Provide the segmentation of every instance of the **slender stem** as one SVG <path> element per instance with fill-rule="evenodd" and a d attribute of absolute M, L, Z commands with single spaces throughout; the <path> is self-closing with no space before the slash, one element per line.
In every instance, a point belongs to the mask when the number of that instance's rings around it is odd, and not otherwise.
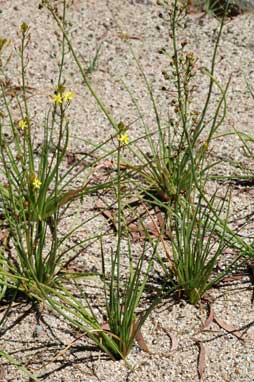
<path fill-rule="evenodd" d="M 62 32 L 67 42 L 69 48 L 78 67 L 83 80 L 85 84 L 96 101 L 98 105 L 105 115 L 108 120 L 112 126 L 116 131 L 118 130 L 118 126 L 102 101 L 98 96 L 88 78 L 85 71 L 82 66 L 80 61 L 70 40 L 67 33 L 66 32 L 63 24 L 60 20 L 58 16 L 56 14 L 48 1 L 49 0 L 45 0 L 45 4 L 55 20 L 58 26 Z"/>

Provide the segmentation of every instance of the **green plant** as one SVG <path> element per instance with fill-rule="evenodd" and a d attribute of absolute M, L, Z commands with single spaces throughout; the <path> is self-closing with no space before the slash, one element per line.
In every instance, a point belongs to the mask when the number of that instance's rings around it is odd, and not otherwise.
<path fill-rule="evenodd" d="M 193 80 L 197 73 L 197 59 L 193 53 L 186 51 L 186 42 L 179 43 L 177 37 L 177 29 L 185 16 L 186 8 L 181 6 L 179 2 L 175 0 L 172 8 L 168 6 L 167 13 L 171 16 L 169 20 L 173 47 L 173 56 L 169 55 L 164 51 L 170 60 L 172 72 L 163 71 L 164 78 L 175 85 L 175 91 L 176 95 L 171 102 L 175 114 L 165 124 L 161 119 L 152 88 L 139 61 L 130 47 L 138 67 L 143 76 L 150 98 L 155 117 L 156 127 L 152 130 L 147 127 L 137 101 L 129 89 L 125 86 L 136 108 L 145 133 L 141 138 L 146 140 L 149 150 L 146 154 L 136 143 L 128 146 L 138 164 L 128 163 L 128 167 L 137 177 L 137 187 L 144 196 L 149 198 L 152 203 L 163 207 L 175 204 L 180 198 L 183 202 L 190 190 L 195 188 L 194 173 L 198 183 L 202 188 L 202 178 L 204 183 L 209 170 L 215 163 L 210 164 L 207 160 L 212 139 L 225 118 L 227 106 L 226 101 L 226 94 L 229 84 L 229 80 L 224 90 L 214 76 L 216 57 L 225 18 L 222 19 L 214 49 L 212 61 L 210 70 L 203 67 L 199 69 L 202 74 L 208 77 L 209 83 L 206 98 L 200 103 L 201 107 L 197 111 L 192 105 L 192 99 L 197 89 Z M 208 109 L 211 103 L 212 90 L 215 86 L 219 90 L 220 96 L 215 107 L 212 118 L 209 117 Z M 165 6 L 169 3 L 165 1 Z"/>
<path fill-rule="evenodd" d="M 139 305 L 147 280 L 148 276 L 153 260 L 153 254 L 151 257 L 141 283 L 142 274 L 142 270 L 146 249 L 145 245 L 136 266 L 134 266 L 130 240 L 128 238 L 128 249 L 129 269 L 126 281 L 122 282 L 120 272 L 122 252 L 121 244 L 123 232 L 122 226 L 123 224 L 123 214 L 121 202 L 122 193 L 121 186 L 121 173 L 120 169 L 121 155 L 121 149 L 128 144 L 128 134 L 122 124 L 119 125 L 117 168 L 117 172 L 118 178 L 116 194 L 118 205 L 118 228 L 117 245 L 115 254 L 111 253 L 111 271 L 109 287 L 105 277 L 105 260 L 103 255 L 103 264 L 104 288 L 108 323 L 110 332 L 114 335 L 113 339 L 117 351 L 114 351 L 114 359 L 126 358 L 132 347 L 135 339 L 147 317 L 153 308 L 153 304 L 141 314 L 137 317 L 136 312 Z"/>
<path fill-rule="evenodd" d="M 145 244 L 141 255 L 135 265 L 133 257 L 130 240 L 127 240 L 127 244 L 128 252 L 127 257 L 129 264 L 127 268 L 127 276 L 122 274 L 121 271 L 123 252 L 122 244 L 123 238 L 123 228 L 124 221 L 121 200 L 122 196 L 120 163 L 121 161 L 121 151 L 128 142 L 128 135 L 121 124 L 119 130 L 117 148 L 118 153 L 117 162 L 117 174 L 116 197 L 118 205 L 117 228 L 117 239 L 116 248 L 111 250 L 110 261 L 110 273 L 109 280 L 106 274 L 106 257 L 103 250 L 103 245 L 101 246 L 102 258 L 102 279 L 104 292 L 106 312 L 103 324 L 101 319 L 95 314 L 94 310 L 89 301 L 89 297 L 85 297 L 86 306 L 65 289 L 61 288 L 59 291 L 49 290 L 50 295 L 45 296 L 50 305 L 59 313 L 63 315 L 73 326 L 80 329 L 105 352 L 114 360 L 125 359 L 132 348 L 133 344 L 150 312 L 158 301 L 153 301 L 150 306 L 141 312 L 136 311 L 140 308 L 141 300 L 151 267 L 158 242 L 153 247 L 153 252 L 149 260 L 145 272 L 143 269 L 144 261 L 147 245 Z"/>
<path fill-rule="evenodd" d="M 111 258 L 111 272 L 109 282 L 105 274 L 105 257 L 102 249 L 102 258 L 103 266 L 102 279 L 104 286 L 104 291 L 106 311 L 106 322 L 105 326 L 96 315 L 87 297 L 85 299 L 85 306 L 67 290 L 62 287 L 58 290 L 46 289 L 50 292 L 45 296 L 52 307 L 66 318 L 71 324 L 80 329 L 104 351 L 113 359 L 125 359 L 130 351 L 134 341 L 142 326 L 154 306 L 155 302 L 143 312 L 138 314 L 137 310 L 140 304 L 141 299 L 147 280 L 148 275 L 153 259 L 153 254 L 150 259 L 146 271 L 142 271 L 146 247 L 145 247 L 136 265 L 134 265 L 131 247 L 128 239 L 128 253 L 129 265 L 127 278 L 124 282 L 120 273 L 120 267 L 122 255 L 123 218 L 123 214 L 121 206 L 122 193 L 121 182 L 122 178 L 121 169 L 121 151 L 129 142 L 128 132 L 125 126 L 122 122 L 116 123 L 101 100 L 97 95 L 92 86 L 84 70 L 69 38 L 64 25 L 51 5 L 49 1 L 45 0 L 44 3 L 47 7 L 56 21 L 65 38 L 69 48 L 78 67 L 85 85 L 86 85 L 95 99 L 99 107 L 105 115 L 113 128 L 116 132 L 118 138 L 117 151 L 117 168 L 116 197 L 118 205 L 117 240 L 116 250 L 112 249 Z"/>
<path fill-rule="evenodd" d="M 3 65 L 1 69 L 0 96 L 3 102 L 4 111 L 0 114 L 0 159 L 1 165 L 0 206 L 9 235 L 10 244 L 16 250 L 1 255 L 9 270 L 1 273 L 1 284 L 4 288 L 4 278 L 8 272 L 11 281 L 17 280 L 17 286 L 29 295 L 34 296 L 39 292 L 37 282 L 52 286 L 59 281 L 65 274 L 65 267 L 71 260 L 67 255 L 69 248 L 63 248 L 66 241 L 74 230 L 60 234 L 60 224 L 70 203 L 77 199 L 81 199 L 85 194 L 95 191 L 106 185 L 89 185 L 89 178 L 96 160 L 87 165 L 87 173 L 81 177 L 81 170 L 76 167 L 80 162 L 72 164 L 67 170 L 64 164 L 66 157 L 69 139 L 69 124 L 67 111 L 73 97 L 73 93 L 66 90 L 62 80 L 65 51 L 64 38 L 62 44 L 62 54 L 58 82 L 54 93 L 51 97 L 52 105 L 40 127 L 43 134 L 42 142 L 37 142 L 37 135 L 36 126 L 30 115 L 27 91 L 28 87 L 26 75 L 27 65 L 25 51 L 29 43 L 29 27 L 24 23 L 20 26 L 21 40 L 20 54 L 21 64 L 21 94 L 9 94 L 6 88 Z M 80 186 L 75 188 L 71 186 L 75 180 L 79 181 Z M 18 111 L 19 119 L 14 119 L 15 107 Z M 39 145 L 39 156 L 35 153 Z"/>
<path fill-rule="evenodd" d="M 190 198 L 189 203 L 183 205 L 178 203 L 169 219 L 168 235 L 170 242 L 168 246 L 164 241 L 164 248 L 168 259 L 168 263 L 164 263 L 160 260 L 168 280 L 179 292 L 181 296 L 185 298 L 192 304 L 196 304 L 210 288 L 217 284 L 230 272 L 239 264 L 241 255 L 232 255 L 232 258 L 221 264 L 221 271 L 218 265 L 223 260 L 225 251 L 231 245 L 227 238 L 227 225 L 229 206 L 225 212 L 225 201 L 218 203 L 217 196 L 217 191 L 208 199 L 210 204 L 206 204 L 201 194 L 194 203 Z M 223 214 L 226 214 L 223 227 L 219 219 Z M 226 194 L 224 200 L 228 199 Z"/>

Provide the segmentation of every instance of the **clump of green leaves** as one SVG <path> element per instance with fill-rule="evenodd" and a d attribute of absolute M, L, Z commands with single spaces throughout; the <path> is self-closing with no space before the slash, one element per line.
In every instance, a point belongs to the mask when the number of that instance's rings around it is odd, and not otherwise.
<path fill-rule="evenodd" d="M 179 81 L 181 90 L 184 94 L 184 101 L 181 97 L 181 106 L 174 100 L 175 109 L 176 113 L 185 112 L 184 120 L 176 120 L 171 119 L 166 127 L 162 127 L 158 112 L 153 97 L 152 91 L 149 86 L 149 91 L 151 96 L 157 118 L 157 134 L 150 135 L 148 131 L 146 137 L 151 153 L 145 154 L 140 150 L 139 160 L 143 163 L 137 169 L 137 174 L 143 178 L 145 186 L 143 192 L 154 200 L 163 202 L 173 204 L 177 198 L 184 198 L 186 194 L 193 186 L 193 172 L 194 170 L 199 178 L 205 170 L 202 166 L 205 159 L 208 147 L 208 142 L 200 144 L 195 133 L 195 124 L 197 121 L 199 113 L 191 111 L 187 109 L 192 92 L 191 80 L 194 75 L 196 59 L 192 53 L 184 54 L 182 53 L 177 63 L 175 58 L 171 62 L 172 66 L 179 66 Z M 158 144 L 153 140 L 158 134 Z M 188 138 L 185 136 L 188 128 Z"/>
<path fill-rule="evenodd" d="M 173 82 L 175 97 L 171 97 L 172 92 L 170 91 L 172 114 L 167 122 L 162 121 L 152 88 L 140 63 L 133 54 L 135 60 L 143 76 L 151 101 L 155 118 L 156 126 L 152 129 L 145 124 L 143 116 L 133 95 L 129 93 L 136 107 L 144 128 L 144 137 L 149 149 L 147 154 L 137 145 L 130 145 L 129 148 L 139 165 L 128 163 L 128 167 L 137 177 L 137 186 L 142 195 L 149 199 L 152 203 L 164 208 L 170 204 L 173 208 L 180 198 L 183 202 L 191 190 L 196 190 L 195 182 L 202 188 L 209 169 L 214 165 L 207 162 L 209 148 L 214 135 L 224 120 L 226 113 L 226 94 L 229 84 L 229 80 L 224 90 L 214 77 L 215 61 L 223 26 L 224 19 L 221 21 L 211 63 L 211 68 L 198 68 L 198 60 L 194 53 L 187 50 L 187 41 L 178 42 L 177 31 L 186 16 L 186 7 L 176 0 L 172 7 L 165 0 L 168 21 L 170 26 L 170 35 L 173 47 L 173 55 L 163 51 L 168 58 L 171 67 L 171 71 L 163 71 L 163 75 L 170 87 Z M 207 94 L 204 100 L 199 103 L 198 111 L 192 104 L 193 97 L 198 90 L 194 80 L 198 71 L 209 78 Z M 212 100 L 211 96 L 214 86 L 219 90 L 220 95 L 215 105 L 212 118 L 207 114 Z"/>
<path fill-rule="evenodd" d="M 106 311 L 104 315 L 104 322 L 98 317 L 89 301 L 89 297 L 86 297 L 86 306 L 82 303 L 69 292 L 65 289 L 61 288 L 60 292 L 51 290 L 50 291 L 51 296 L 47 295 L 46 299 L 55 310 L 61 314 L 74 326 L 82 330 L 91 340 L 95 342 L 102 351 L 107 353 L 111 359 L 115 360 L 126 359 L 133 346 L 133 343 L 140 333 L 141 328 L 157 301 L 153 301 L 150 306 L 141 312 L 138 312 L 143 294 L 146 285 L 158 242 L 153 247 L 153 252 L 148 263 L 145 272 L 143 269 L 147 245 L 145 244 L 143 250 L 136 264 L 134 261 L 130 241 L 128 237 L 127 242 L 127 255 L 123 249 L 123 230 L 124 220 L 121 202 L 122 195 L 121 186 L 121 180 L 122 178 L 120 169 L 121 159 L 121 152 L 127 143 L 128 135 L 120 123 L 117 146 L 117 173 L 116 196 L 118 208 L 117 223 L 117 238 L 116 249 L 112 248 L 110 256 L 110 272 L 109 277 L 106 273 L 106 265 L 107 259 L 101 244 L 102 260 L 102 275 L 101 277 L 103 284 Z M 124 275 L 121 272 L 123 256 L 127 257 L 129 263 Z"/>
<path fill-rule="evenodd" d="M 9 256 L 3 255 L 3 261 L 7 262 L 9 276 L 13 282 L 17 281 L 18 287 L 31 296 L 35 295 L 40 292 L 36 284 L 43 283 L 51 287 L 63 277 L 65 266 L 71 260 L 63 257 L 68 252 L 64 248 L 64 244 L 70 233 L 59 235 L 59 225 L 64 214 L 71 202 L 97 189 L 96 185 L 90 186 L 88 180 L 81 182 L 81 186 L 77 188 L 72 187 L 73 182 L 80 177 L 80 169 L 76 170 L 75 166 L 79 163 L 75 162 L 66 169 L 64 162 L 66 158 L 69 139 L 69 122 L 67 112 L 73 97 L 73 93 L 66 90 L 62 78 L 65 51 L 63 42 L 62 56 L 58 83 L 51 97 L 51 106 L 41 126 L 43 135 L 42 142 L 36 142 L 36 127 L 30 115 L 27 91 L 28 87 L 26 75 L 27 64 L 25 51 L 29 43 L 30 36 L 28 24 L 23 23 L 20 28 L 21 38 L 21 45 L 19 51 L 21 62 L 21 85 L 17 92 L 9 94 L 6 84 L 3 67 L 1 67 L 0 95 L 4 110 L 0 116 L 0 155 L 1 169 L 0 202 L 2 214 L 9 233 Z M 14 118 L 17 109 L 19 115 L 18 119 Z"/>
<path fill-rule="evenodd" d="M 225 203 L 224 201 L 219 204 L 215 193 L 208 200 L 207 205 L 201 194 L 197 199 L 195 203 L 191 200 L 185 206 L 178 204 L 170 218 L 169 231 L 171 261 L 168 267 L 163 266 L 168 278 L 179 292 L 181 296 L 185 298 L 192 304 L 196 304 L 210 288 L 219 283 L 233 268 L 240 258 L 240 256 L 232 256 L 228 264 L 219 270 L 218 264 L 222 259 L 226 250 L 230 244 L 227 239 L 227 220 L 229 209 L 225 210 Z M 223 225 L 220 217 L 224 214 L 226 214 Z"/>

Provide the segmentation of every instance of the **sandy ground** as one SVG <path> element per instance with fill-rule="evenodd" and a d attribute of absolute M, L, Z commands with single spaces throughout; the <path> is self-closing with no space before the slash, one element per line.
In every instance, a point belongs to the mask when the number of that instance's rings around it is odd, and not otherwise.
<path fill-rule="evenodd" d="M 78 335 L 63 320 L 47 309 L 43 312 L 43 319 L 40 323 L 42 331 L 36 336 L 36 318 L 29 305 L 19 303 L 11 309 L 9 319 L 4 327 L 4 333 L 0 338 L 0 347 L 25 364 L 46 382 L 73 382 L 118 381 L 141 382 L 180 382 L 199 381 L 198 371 L 199 341 L 202 341 L 205 351 L 205 369 L 203 380 L 209 382 L 252 382 L 254 377 L 254 340 L 252 292 L 250 280 L 247 274 L 239 280 L 233 280 L 209 292 L 216 317 L 240 330 L 241 340 L 213 322 L 201 333 L 199 329 L 208 316 L 207 304 L 197 307 L 182 302 L 166 301 L 151 314 L 144 327 L 143 334 L 150 351 L 146 354 L 136 345 L 128 358 L 128 362 L 133 366 L 133 370 L 128 369 L 123 362 L 112 362 L 83 337 L 69 349 L 59 354 Z M 155 119 L 147 90 L 130 50 L 130 43 L 152 86 L 162 119 L 167 117 L 170 112 L 171 89 L 161 74 L 170 66 L 168 60 L 161 52 L 164 48 L 170 51 L 171 45 L 165 11 L 152 0 L 99 0 L 73 0 L 68 10 L 67 19 L 70 23 L 70 35 L 84 65 L 88 66 L 97 47 L 102 43 L 97 69 L 90 76 L 92 84 L 116 120 L 123 120 L 127 124 L 136 119 L 136 110 L 122 82 L 126 84 L 137 100 L 148 126 L 155 126 Z M 30 85 L 33 89 L 31 104 L 39 135 L 41 119 L 48 104 L 57 78 L 57 65 L 59 61 L 59 33 L 48 11 L 40 9 L 38 0 L 0 0 L 0 37 L 11 39 L 12 48 L 17 48 L 19 44 L 18 30 L 21 23 L 25 22 L 30 26 L 31 36 L 28 70 Z M 226 21 L 218 54 L 216 76 L 223 86 L 232 75 L 228 95 L 228 114 L 220 132 L 231 132 L 234 127 L 245 132 L 253 133 L 254 105 L 247 84 L 254 85 L 254 14 L 246 13 Z M 111 137 L 113 131 L 82 83 L 81 77 L 70 55 L 67 55 L 65 76 L 66 86 L 75 92 L 75 98 L 70 111 L 72 138 L 69 150 L 86 151 L 90 141 L 95 142 Z M 219 25 L 218 20 L 200 13 L 193 13 L 186 17 L 185 27 L 180 33 L 179 38 L 188 42 L 187 49 L 194 52 L 199 57 L 198 66 L 209 66 L 216 32 Z M 232 216 L 236 226 L 253 208 L 253 186 L 234 185 L 233 189 Z M 230 136 L 216 140 L 212 154 L 217 158 L 233 159 L 245 165 L 249 161 L 244 158 L 240 142 Z M 99 264 L 98 247 L 94 246 L 83 253 L 79 261 L 84 270 L 89 270 Z M 25 381 L 23 375 L 1 357 L 0 362 L 4 370 L 3 381 Z M 7 71 L 9 77 L 15 85 L 18 81 L 18 56 L 14 53 Z M 192 101 L 199 105 L 206 91 L 207 80 L 203 78 L 198 83 L 199 89 Z M 80 216 L 92 213 L 97 197 L 89 197 L 81 208 Z M 140 135 L 141 126 L 138 121 L 130 126 L 129 133 L 134 138 Z M 224 165 L 217 169 L 220 174 L 233 174 L 236 170 Z M 98 217 L 95 227 L 86 228 L 89 232 L 105 225 L 104 217 Z M 244 233 L 254 233 L 250 226 Z M 91 286 L 87 286 L 89 293 L 94 293 Z M 110 249 L 113 238 L 106 243 Z M 243 265 L 242 273 L 247 272 Z"/>

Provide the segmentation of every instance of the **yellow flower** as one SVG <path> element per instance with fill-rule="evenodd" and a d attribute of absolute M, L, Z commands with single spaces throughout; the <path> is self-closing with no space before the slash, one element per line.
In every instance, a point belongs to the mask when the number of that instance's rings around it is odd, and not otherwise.
<path fill-rule="evenodd" d="M 129 141 L 129 138 L 128 133 L 122 133 L 124 134 L 120 134 L 118 138 L 120 142 L 124 145 L 127 145 Z"/>
<path fill-rule="evenodd" d="M 73 92 L 69 91 L 70 92 L 66 92 L 63 96 L 64 101 L 72 101 L 73 97 Z"/>
<path fill-rule="evenodd" d="M 53 95 L 52 99 L 54 103 L 58 104 L 62 104 L 63 100 L 62 95 L 60 93 L 56 93 L 58 94 Z"/>
<path fill-rule="evenodd" d="M 23 131 L 27 126 L 27 121 L 25 120 L 20 120 L 18 124 L 18 125 Z"/>
<path fill-rule="evenodd" d="M 129 141 L 129 137 L 128 133 L 123 133 L 125 134 L 120 134 L 118 138 L 120 142 L 124 145 L 128 145 Z"/>
<path fill-rule="evenodd" d="M 32 184 L 35 189 L 39 189 L 41 185 L 42 184 L 40 180 L 35 176 L 32 182 Z"/>

